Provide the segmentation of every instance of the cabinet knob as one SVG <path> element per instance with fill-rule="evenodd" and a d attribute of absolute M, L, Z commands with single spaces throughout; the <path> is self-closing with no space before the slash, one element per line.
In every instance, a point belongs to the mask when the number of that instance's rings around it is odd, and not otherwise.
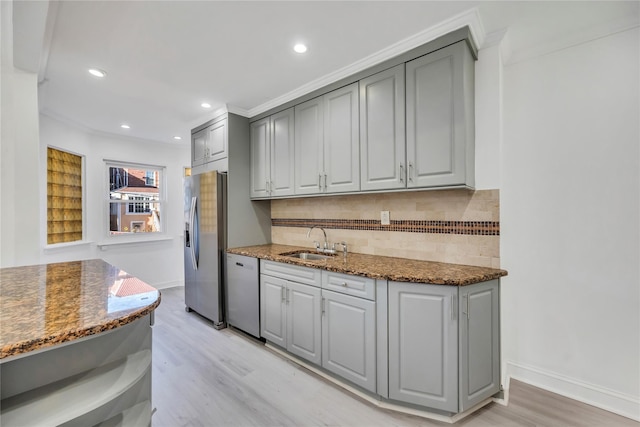
<path fill-rule="evenodd" d="M 348 286 L 346 282 L 343 282 L 342 285 L 343 287 L 347 287 Z"/>

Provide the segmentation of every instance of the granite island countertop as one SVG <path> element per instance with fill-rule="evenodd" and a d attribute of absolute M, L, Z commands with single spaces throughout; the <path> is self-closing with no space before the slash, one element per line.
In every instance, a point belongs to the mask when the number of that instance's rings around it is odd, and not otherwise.
<path fill-rule="evenodd" d="M 507 271 L 499 269 L 456 264 L 353 253 L 349 253 L 345 259 L 341 251 L 327 260 L 306 260 L 283 255 L 288 253 L 305 252 L 315 252 L 314 248 L 274 244 L 261 245 L 233 248 L 226 250 L 230 253 L 274 261 L 326 270 L 336 272 L 373 278 L 404 282 L 438 284 L 442 285 L 463 286 L 499 278 L 507 275 Z"/>
<path fill-rule="evenodd" d="M 160 303 L 160 292 L 139 279 L 99 259 L 0 269 L 0 359 L 25 353 L 107 331 L 130 323 L 151 313 Z"/>

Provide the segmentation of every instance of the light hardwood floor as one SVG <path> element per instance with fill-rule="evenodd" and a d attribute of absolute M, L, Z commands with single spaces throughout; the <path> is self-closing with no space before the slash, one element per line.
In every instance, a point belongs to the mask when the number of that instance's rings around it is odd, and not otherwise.
<path fill-rule="evenodd" d="M 267 349 L 258 342 L 230 329 L 216 331 L 209 322 L 196 314 L 184 312 L 183 287 L 162 289 L 162 302 L 156 311 L 153 341 L 153 408 L 152 425 L 156 427 L 213 426 L 445 426 L 449 424 L 380 409 L 356 397 L 305 369 Z M 471 427 L 498 426 L 628 426 L 639 427 L 640 423 L 516 381 L 511 381 L 509 406 L 492 403 L 454 425 Z"/>

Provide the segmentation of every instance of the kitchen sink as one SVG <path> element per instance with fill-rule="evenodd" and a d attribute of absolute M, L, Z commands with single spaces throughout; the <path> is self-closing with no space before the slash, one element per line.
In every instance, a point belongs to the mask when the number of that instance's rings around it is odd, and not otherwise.
<path fill-rule="evenodd" d="M 281 254 L 286 256 L 293 257 L 306 260 L 320 260 L 329 259 L 333 257 L 335 255 L 325 255 L 316 253 L 300 252 L 298 253 Z"/>

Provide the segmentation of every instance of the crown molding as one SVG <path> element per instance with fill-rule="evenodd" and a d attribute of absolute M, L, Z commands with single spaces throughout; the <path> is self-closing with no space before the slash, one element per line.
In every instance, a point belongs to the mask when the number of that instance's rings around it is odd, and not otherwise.
<path fill-rule="evenodd" d="M 499 46 L 500 53 L 503 63 L 508 60 L 511 54 L 511 48 L 509 35 L 508 28 L 504 28 L 493 32 L 486 35 L 485 42 L 481 49 L 489 48 L 495 46 Z"/>
<path fill-rule="evenodd" d="M 253 117 L 300 97 L 306 94 L 371 67 L 438 38 L 446 34 L 464 27 L 469 27 L 472 38 L 476 46 L 484 46 L 486 33 L 483 25 L 478 8 L 472 8 L 418 33 L 338 70 L 317 79 L 272 100 L 248 110 L 248 117 Z"/>

